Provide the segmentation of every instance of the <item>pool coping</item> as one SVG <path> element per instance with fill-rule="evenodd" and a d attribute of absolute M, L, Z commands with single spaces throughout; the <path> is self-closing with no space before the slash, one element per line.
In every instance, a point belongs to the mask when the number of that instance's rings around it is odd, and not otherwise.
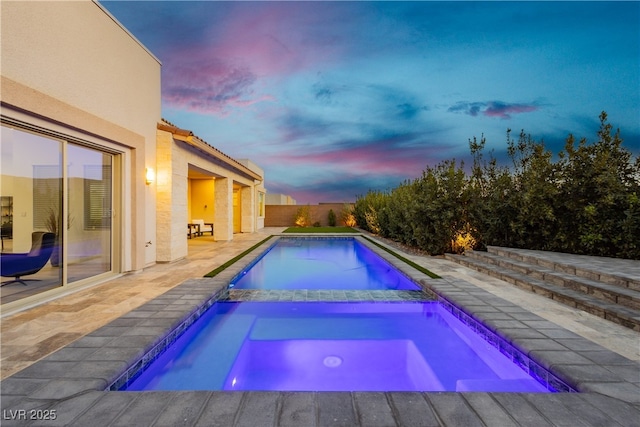
<path fill-rule="evenodd" d="M 456 393 L 452 392 L 424 393 L 331 392 L 321 393 L 299 392 L 124 392 L 104 390 L 120 378 L 129 367 L 153 355 L 152 350 L 224 295 L 229 281 L 279 239 L 270 239 L 213 278 L 189 279 L 171 290 L 0 382 L 3 425 L 26 425 L 44 420 L 20 419 L 22 413 L 39 415 L 54 412 L 56 419 L 47 421 L 46 425 L 84 424 L 86 420 L 102 419 L 117 423 L 135 419 L 137 425 L 167 425 L 166 420 L 179 414 L 190 421 L 188 426 L 209 420 L 211 414 L 233 421 L 224 425 L 263 425 L 263 420 L 272 419 L 269 425 L 293 424 L 294 417 L 302 417 L 312 425 L 332 424 L 331 420 L 344 420 L 344 425 L 368 425 L 372 414 L 379 413 L 380 419 L 390 419 L 401 426 L 414 417 L 435 417 L 439 425 L 459 425 L 455 420 L 464 413 L 472 421 L 485 423 L 501 414 L 516 422 L 525 410 L 544 421 L 582 419 L 585 425 L 602 425 L 603 416 L 612 424 L 628 425 L 629 420 L 640 419 L 640 365 L 538 316 L 515 304 L 506 301 L 463 280 L 451 278 L 431 279 L 362 238 L 342 234 L 337 237 L 354 237 L 439 298 L 451 311 L 476 328 L 480 325 L 501 337 L 517 351 L 511 357 L 525 356 L 552 372 L 580 393 L 529 394 L 523 393 Z M 287 234 L 286 238 L 304 237 Z"/>

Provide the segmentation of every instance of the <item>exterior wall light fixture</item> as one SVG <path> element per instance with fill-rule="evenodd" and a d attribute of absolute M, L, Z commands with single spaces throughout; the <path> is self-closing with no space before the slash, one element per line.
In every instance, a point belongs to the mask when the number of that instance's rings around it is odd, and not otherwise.
<path fill-rule="evenodd" d="M 155 174 L 153 169 L 151 168 L 147 168 L 146 171 L 145 176 L 146 180 L 146 184 L 149 185 L 153 183 L 155 179 Z"/>

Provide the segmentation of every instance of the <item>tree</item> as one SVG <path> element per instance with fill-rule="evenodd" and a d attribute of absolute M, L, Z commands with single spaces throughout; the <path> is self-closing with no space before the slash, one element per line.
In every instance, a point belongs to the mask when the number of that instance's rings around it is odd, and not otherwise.
<path fill-rule="evenodd" d="M 559 191 L 558 171 L 556 166 L 552 161 L 552 153 L 546 149 L 542 141 L 538 142 L 522 130 L 517 143 L 511 140 L 508 129 L 507 136 L 508 150 L 514 164 L 512 202 L 514 213 L 511 225 L 515 246 L 533 249 L 550 249 L 554 248 L 553 240 L 558 230 L 555 209 L 555 204 Z"/>
<path fill-rule="evenodd" d="M 639 193 L 639 185 L 638 160 L 634 164 L 631 160 L 631 153 L 623 148 L 619 130 L 612 134 L 612 127 L 607 121 L 607 114 L 603 111 L 600 116 L 600 127 L 597 141 L 590 145 L 584 137 L 576 145 L 574 135 L 569 135 L 565 147 L 565 152 L 561 153 L 562 163 L 562 185 L 559 200 L 561 208 L 561 228 L 558 238 L 564 245 L 560 248 L 569 252 L 607 256 L 614 256 L 621 252 L 621 247 L 629 247 L 627 240 L 633 238 L 623 231 L 634 228 L 634 198 L 630 195 Z"/>

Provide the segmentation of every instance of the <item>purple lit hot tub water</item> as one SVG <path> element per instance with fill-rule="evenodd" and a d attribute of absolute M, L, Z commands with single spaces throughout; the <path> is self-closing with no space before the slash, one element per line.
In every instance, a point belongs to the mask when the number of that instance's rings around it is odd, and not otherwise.
<path fill-rule="evenodd" d="M 129 385 L 125 390 L 263 390 L 286 391 L 485 391 L 550 392 L 547 388 L 527 374 L 436 302 L 379 303 L 301 302 L 217 302 Z"/>
<path fill-rule="evenodd" d="M 237 289 L 260 289 L 269 290 L 273 289 L 344 290 L 419 290 L 418 286 L 368 248 L 353 238 L 341 239 L 318 239 L 282 238 L 261 257 L 232 281 L 230 287 Z"/>

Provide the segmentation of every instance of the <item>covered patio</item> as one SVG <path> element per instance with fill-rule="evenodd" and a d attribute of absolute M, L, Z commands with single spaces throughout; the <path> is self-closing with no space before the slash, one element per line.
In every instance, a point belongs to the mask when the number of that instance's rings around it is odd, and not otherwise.
<path fill-rule="evenodd" d="M 166 121 L 158 122 L 157 139 L 157 228 L 157 262 L 172 262 L 187 256 L 189 241 L 211 236 L 215 241 L 232 239 L 235 233 L 250 233 L 264 227 L 264 173 L 256 164 L 247 159 L 236 160 L 221 152 L 188 130 L 182 129 Z"/>

